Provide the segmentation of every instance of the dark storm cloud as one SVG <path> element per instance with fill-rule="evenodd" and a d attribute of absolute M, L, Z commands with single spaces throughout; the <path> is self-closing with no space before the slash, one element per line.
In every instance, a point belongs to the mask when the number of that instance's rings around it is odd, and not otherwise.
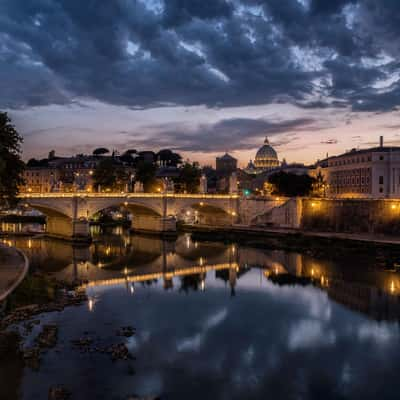
<path fill-rule="evenodd" d="M 12 108 L 51 104 L 65 104 L 81 98 L 93 99 L 112 104 L 141 108 L 163 105 L 204 105 L 214 107 L 253 105 L 274 102 L 288 102 L 316 108 L 323 107 L 349 106 L 358 111 L 388 111 L 396 107 L 400 99 L 400 86 L 397 80 L 383 90 L 380 86 L 400 71 L 398 40 L 400 32 L 400 2 L 396 0 L 377 1 L 373 0 L 284 0 L 225 0 L 205 1 L 197 0 L 143 1 L 113 0 L 108 1 L 54 0 L 3 0 L 0 4 L 0 55 L 1 91 L 0 106 Z"/>
<path fill-rule="evenodd" d="M 215 0 L 211 1 L 197 0 L 168 0 L 165 4 L 163 19 L 164 24 L 168 27 L 180 25 L 189 21 L 195 18 L 206 19 L 215 19 L 223 17 L 228 17 L 232 14 L 233 8 L 231 4 L 224 0 Z"/>
<path fill-rule="evenodd" d="M 303 118 L 281 121 L 269 121 L 265 119 L 235 118 L 229 119 L 224 119 L 213 124 L 201 124 L 195 128 L 190 129 L 189 127 L 175 124 L 148 127 L 152 132 L 157 134 L 156 139 L 150 138 L 145 140 L 137 139 L 133 139 L 129 140 L 129 145 L 134 147 L 136 146 L 142 148 L 154 146 L 161 148 L 167 146 L 171 147 L 171 143 L 180 143 L 172 147 L 176 150 L 188 151 L 217 152 L 231 150 L 249 150 L 259 146 L 265 136 L 272 137 L 276 135 L 286 134 L 291 135 L 291 132 L 297 132 L 318 130 L 324 127 L 311 118 Z M 273 145 L 281 145 L 285 143 L 279 141 Z M 128 136 L 133 137 L 137 135 L 127 133 Z M 290 141 L 294 139 L 292 135 Z"/>
<path fill-rule="evenodd" d="M 350 3 L 356 3 L 356 0 L 311 0 L 311 12 L 315 14 L 331 14 L 340 12 L 343 8 L 346 5 Z"/>

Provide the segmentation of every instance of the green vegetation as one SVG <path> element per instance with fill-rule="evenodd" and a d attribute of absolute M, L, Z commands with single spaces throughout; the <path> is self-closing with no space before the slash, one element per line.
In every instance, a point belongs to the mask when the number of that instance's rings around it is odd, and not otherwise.
<path fill-rule="evenodd" d="M 106 158 L 101 161 L 95 170 L 93 176 L 94 188 L 101 191 L 108 190 L 113 190 L 120 191 L 125 189 L 125 186 L 128 181 L 128 174 L 126 170 L 121 166 L 117 165 L 112 158 Z"/>
<path fill-rule="evenodd" d="M 199 188 L 201 173 L 201 171 L 196 164 L 186 163 L 181 167 L 180 172 L 178 179 L 177 177 L 175 181 L 176 187 L 176 191 L 178 192 L 197 193 Z"/>
<path fill-rule="evenodd" d="M 156 173 L 157 169 L 156 165 L 150 162 L 148 162 L 141 160 L 137 163 L 136 170 L 136 180 L 142 183 L 144 188 L 144 192 L 157 192 L 157 186 Z"/>
<path fill-rule="evenodd" d="M 171 150 L 167 149 L 163 149 L 158 152 L 156 156 L 158 161 L 163 165 L 165 166 L 172 167 L 176 167 L 182 163 L 182 158 L 180 154 L 176 153 Z"/>
<path fill-rule="evenodd" d="M 274 174 L 269 177 L 268 181 L 272 186 L 272 194 L 290 197 L 302 196 L 306 196 L 310 194 L 312 190 L 315 179 L 307 175 L 299 175 L 288 173 L 283 172 L 279 172 Z"/>
<path fill-rule="evenodd" d="M 109 149 L 105 148 L 97 148 L 93 151 L 93 155 L 97 155 L 96 156 L 108 154 L 110 152 Z"/>
<path fill-rule="evenodd" d="M 0 206 L 12 207 L 16 204 L 19 188 L 24 182 L 22 175 L 24 168 L 24 164 L 21 159 L 21 150 L 20 145 L 22 141 L 22 137 L 18 133 L 12 124 L 7 112 L 0 112 Z"/>

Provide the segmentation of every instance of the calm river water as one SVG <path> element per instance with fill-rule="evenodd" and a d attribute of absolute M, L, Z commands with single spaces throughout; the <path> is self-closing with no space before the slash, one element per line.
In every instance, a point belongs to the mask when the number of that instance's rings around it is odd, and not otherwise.
<path fill-rule="evenodd" d="M 64 281 L 87 280 L 86 290 L 89 297 L 87 304 L 40 316 L 40 321 L 58 324 L 59 336 L 57 346 L 46 352 L 38 372 L 13 364 L 2 368 L 7 381 L 0 383 L 0 399 L 47 399 L 49 386 L 63 383 L 72 393 L 71 399 L 124 399 L 157 395 L 162 399 L 382 399 L 398 399 L 400 391 L 400 333 L 399 329 L 400 303 L 398 293 L 400 282 L 397 273 L 361 263 L 335 263 L 299 254 L 250 248 L 233 243 L 195 242 L 186 234 L 171 242 L 148 237 L 130 236 L 118 229 L 111 235 L 102 235 L 89 247 L 74 247 L 64 242 L 30 238 L 6 238 L 13 244 L 24 250 L 31 260 L 31 270 L 41 270 Z M 86 336 L 92 338 L 97 347 L 124 342 L 135 358 L 127 361 L 112 361 L 108 355 L 96 352 L 84 353 L 74 347 L 70 341 Z M 125 326 L 136 327 L 136 334 L 128 338 L 117 336 L 115 331 Z M 31 336 L 38 334 L 35 326 Z"/>

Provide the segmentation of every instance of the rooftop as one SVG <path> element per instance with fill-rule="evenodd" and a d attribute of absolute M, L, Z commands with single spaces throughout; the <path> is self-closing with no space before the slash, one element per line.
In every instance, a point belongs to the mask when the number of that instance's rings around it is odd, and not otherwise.
<path fill-rule="evenodd" d="M 375 147 L 366 149 L 362 149 L 356 150 L 358 149 L 353 149 L 349 151 L 336 156 L 332 156 L 327 159 L 328 160 L 329 160 L 342 157 L 369 153 L 376 152 L 400 152 L 400 147 L 398 146 L 393 146 L 387 147 L 389 146 L 382 146 L 384 147 L 377 146 L 379 147 Z M 323 161 L 325 160 L 320 160 Z"/>

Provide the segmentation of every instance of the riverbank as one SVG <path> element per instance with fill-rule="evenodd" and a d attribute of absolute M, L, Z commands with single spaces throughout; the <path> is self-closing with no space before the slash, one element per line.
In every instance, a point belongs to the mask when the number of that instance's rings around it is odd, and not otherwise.
<path fill-rule="evenodd" d="M 26 256 L 19 250 L 15 248 L 5 246 L 0 244 L 0 302 L 6 299 L 18 286 L 27 274 L 29 266 L 29 262 Z"/>
<path fill-rule="evenodd" d="M 400 245 L 400 236 L 394 236 L 379 234 L 355 233 L 324 232 L 316 231 L 309 231 L 297 229 L 268 227 L 250 227 L 242 225 L 235 225 L 227 227 L 222 226 L 200 225 L 189 225 L 188 224 L 181 226 L 184 231 L 208 233 L 212 234 L 239 235 L 247 235 L 253 237 L 298 237 L 334 240 L 343 241 L 348 241 L 366 243 L 381 245 Z"/>

